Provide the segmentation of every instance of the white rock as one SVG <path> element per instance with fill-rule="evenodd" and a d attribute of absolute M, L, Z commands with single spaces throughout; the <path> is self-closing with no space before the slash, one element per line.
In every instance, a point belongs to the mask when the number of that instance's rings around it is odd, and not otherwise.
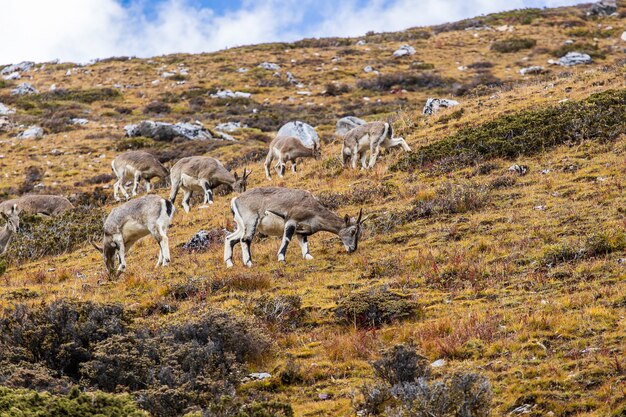
<path fill-rule="evenodd" d="M 262 63 L 258 65 L 258 66 L 267 70 L 271 70 L 275 71 L 280 70 L 280 66 L 277 64 L 276 63 L 262 62 Z"/>
<path fill-rule="evenodd" d="M 504 25 L 496 27 L 496 30 L 502 32 L 510 32 L 514 31 L 515 28 L 513 26 L 507 25 Z"/>
<path fill-rule="evenodd" d="M 456 106 L 460 104 L 457 100 L 444 99 L 432 98 L 428 98 L 426 103 L 423 109 L 423 115 L 431 115 L 436 112 L 441 108 L 446 108 Z"/>
<path fill-rule="evenodd" d="M 368 65 L 369 66 L 365 66 L 363 69 L 364 72 L 369 73 L 374 71 L 373 67 Z"/>
<path fill-rule="evenodd" d="M 394 57 L 400 57 L 408 55 L 412 55 L 416 53 L 416 50 L 411 46 L 407 44 L 405 44 L 396 50 L 393 54 Z"/>
<path fill-rule="evenodd" d="M 15 71 L 15 72 L 9 74 L 3 77 L 6 80 L 16 80 L 21 78 L 21 76 L 19 72 Z"/>
<path fill-rule="evenodd" d="M 357 47 L 358 46 L 362 46 L 367 44 L 368 43 L 364 40 L 360 40 L 356 42 Z"/>
<path fill-rule="evenodd" d="M 18 135 L 18 138 L 23 139 L 34 139 L 43 137 L 44 132 L 42 128 L 37 126 L 33 125 Z"/>
<path fill-rule="evenodd" d="M 33 86 L 29 83 L 25 82 L 26 83 L 19 84 L 16 89 L 11 90 L 11 95 L 25 95 L 34 94 L 38 93 L 38 90 Z"/>
<path fill-rule="evenodd" d="M 49 88 L 49 91 L 55 91 L 57 89 L 57 85 L 56 84 L 52 84 Z"/>
<path fill-rule="evenodd" d="M 88 120 L 83 118 L 71 118 L 69 122 L 75 125 L 86 125 L 88 122 Z"/>
<path fill-rule="evenodd" d="M 443 359 L 439 359 L 433 362 L 432 362 L 430 366 L 435 368 L 442 367 L 446 365 L 446 361 Z"/>
<path fill-rule="evenodd" d="M 574 44 L 574 40 L 569 39 L 564 41 L 564 45 L 569 45 Z"/>
<path fill-rule="evenodd" d="M 71 76 L 72 74 L 72 73 L 71 69 L 68 69 L 65 75 L 66 76 Z"/>
<path fill-rule="evenodd" d="M 290 84 L 298 85 L 299 84 L 297 80 L 290 71 L 285 74 L 287 75 L 287 79 Z"/>
<path fill-rule="evenodd" d="M 214 98 L 226 99 L 231 98 L 249 98 L 253 95 L 250 93 L 242 92 L 238 91 L 234 92 L 230 90 L 220 90 L 215 94 L 211 94 L 211 97 Z"/>
<path fill-rule="evenodd" d="M 336 135 L 342 136 L 352 129 L 358 126 L 362 125 L 366 123 L 366 121 L 357 117 L 353 116 L 347 116 L 338 120 L 336 124 L 336 129 L 335 131 Z"/>
<path fill-rule="evenodd" d="M 624 31 L 621 36 L 621 40 L 624 41 L 626 41 L 626 31 Z"/>
<path fill-rule="evenodd" d="M 309 96 L 313 94 L 309 91 L 297 91 L 296 94 L 301 95 Z"/>
<path fill-rule="evenodd" d="M 239 68 L 235 71 L 239 73 L 244 73 L 248 72 L 248 69 L 243 67 Z"/>
<path fill-rule="evenodd" d="M 228 122 L 226 123 L 222 123 L 215 126 L 215 129 L 219 131 L 231 133 L 240 129 L 249 127 L 246 124 L 242 125 L 241 122 Z"/>
<path fill-rule="evenodd" d="M 7 115 L 14 114 L 15 112 L 15 110 L 11 108 L 8 107 L 2 103 L 0 103 L 0 115 Z"/>
<path fill-rule="evenodd" d="M 262 380 L 266 379 L 271 378 L 271 374 L 264 372 L 260 372 L 262 373 L 253 373 L 249 374 L 249 378 L 255 380 Z"/>
<path fill-rule="evenodd" d="M 151 83 L 152 85 L 156 85 L 155 86 L 160 84 L 160 80 L 156 79 L 157 80 L 153 80 Z"/>
<path fill-rule="evenodd" d="M 460 71 L 464 71 L 467 70 L 467 67 L 465 66 L 460 66 L 456 68 Z"/>
<path fill-rule="evenodd" d="M 161 73 L 161 77 L 166 78 L 172 77 L 173 76 L 177 74 L 174 72 L 166 72 L 168 71 Z"/>
<path fill-rule="evenodd" d="M 545 72 L 545 68 L 541 66 L 529 66 L 531 67 L 526 67 L 519 70 L 521 71 L 519 71 L 521 75 L 526 75 L 541 74 Z"/>
<path fill-rule="evenodd" d="M 282 126 L 277 132 L 277 136 L 292 136 L 298 138 L 306 146 L 310 148 L 320 148 L 320 140 L 319 136 L 313 127 L 301 121 L 291 121 Z"/>
<path fill-rule="evenodd" d="M 588 64 L 592 63 L 592 58 L 588 54 L 577 52 L 570 52 L 555 62 L 559 65 L 564 66 L 573 66 L 583 64 Z"/>

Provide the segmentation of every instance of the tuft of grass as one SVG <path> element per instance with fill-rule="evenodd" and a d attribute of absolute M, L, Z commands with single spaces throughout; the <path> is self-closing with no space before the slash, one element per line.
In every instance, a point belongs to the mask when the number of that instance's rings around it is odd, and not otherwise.
<path fill-rule="evenodd" d="M 576 102 L 568 102 L 538 110 L 527 110 L 508 115 L 501 116 L 492 121 L 473 127 L 466 128 L 451 136 L 407 154 L 390 168 L 393 170 L 411 170 L 419 166 L 459 154 L 478 154 L 488 158 L 502 157 L 513 158 L 524 155 L 532 155 L 562 144 L 576 144 L 586 140 L 605 142 L 611 141 L 626 132 L 626 89 L 609 90 L 591 95 L 587 98 Z"/>
<path fill-rule="evenodd" d="M 512 53 L 517 52 L 521 50 L 533 48 L 536 44 L 536 40 L 528 38 L 511 38 L 509 39 L 501 40 L 493 42 L 489 48 L 493 51 L 503 53 Z"/>

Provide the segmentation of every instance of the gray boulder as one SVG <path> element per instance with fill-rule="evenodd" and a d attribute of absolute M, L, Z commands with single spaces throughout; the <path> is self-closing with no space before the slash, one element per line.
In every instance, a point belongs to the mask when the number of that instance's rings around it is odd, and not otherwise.
<path fill-rule="evenodd" d="M 431 115 L 438 111 L 441 108 L 446 108 L 456 106 L 460 104 L 458 101 L 448 99 L 428 98 L 426 103 L 423 109 L 423 115 Z"/>
<path fill-rule="evenodd" d="M 21 77 L 20 73 L 16 71 L 4 76 L 3 78 L 6 80 L 17 80 L 21 78 Z"/>
<path fill-rule="evenodd" d="M 591 6 L 591 7 L 587 13 L 587 15 L 594 16 L 609 16 L 617 12 L 617 4 L 616 0 L 600 0 Z"/>
<path fill-rule="evenodd" d="M 88 120 L 83 118 L 71 118 L 70 121 L 71 124 L 78 125 L 86 125 L 88 122 Z"/>
<path fill-rule="evenodd" d="M 147 121 L 143 121 L 138 124 L 125 125 L 124 129 L 128 137 L 135 137 L 140 136 L 152 138 L 159 141 L 171 141 L 177 137 L 181 137 L 191 140 L 208 140 L 213 138 L 210 132 L 200 124 L 184 123 L 173 124 L 162 122 Z"/>
<path fill-rule="evenodd" d="M 299 84 L 297 80 L 290 71 L 285 74 L 287 75 L 287 79 L 289 83 L 295 85 Z"/>
<path fill-rule="evenodd" d="M 215 129 L 222 132 L 226 132 L 231 133 L 243 128 L 247 128 L 248 126 L 244 124 L 243 126 L 240 122 L 228 122 L 226 123 L 222 123 L 215 126 Z"/>
<path fill-rule="evenodd" d="M 405 44 L 396 50 L 393 54 L 394 57 L 400 57 L 404 56 L 416 54 L 416 50 L 411 46 L 407 44 Z"/>
<path fill-rule="evenodd" d="M 301 121 L 291 121 L 282 126 L 277 132 L 277 136 L 292 136 L 298 138 L 306 146 L 310 148 L 320 148 L 320 140 L 319 136 L 313 127 Z"/>
<path fill-rule="evenodd" d="M 19 84 L 15 89 L 11 90 L 11 95 L 27 95 L 34 94 L 38 93 L 38 91 L 34 86 L 27 82 L 26 82 Z"/>
<path fill-rule="evenodd" d="M 15 112 L 15 110 L 11 108 L 8 107 L 2 103 L 0 103 L 0 115 L 7 115 L 14 114 Z"/>
<path fill-rule="evenodd" d="M 262 63 L 258 65 L 258 66 L 267 70 L 271 70 L 276 71 L 280 70 L 280 66 L 277 64 L 276 63 L 262 62 Z"/>
<path fill-rule="evenodd" d="M 592 63 L 592 58 L 588 54 L 577 52 L 570 52 L 556 61 L 557 64 L 563 66 L 568 66 L 566 67 L 584 64 L 588 64 Z"/>
<path fill-rule="evenodd" d="M 362 125 L 366 123 L 366 121 L 357 117 L 353 116 L 348 116 L 338 120 L 336 124 L 336 132 L 335 130 L 336 135 L 342 136 L 352 129 L 358 126 Z"/>
<path fill-rule="evenodd" d="M 10 74 L 14 72 L 24 72 L 30 70 L 35 64 L 34 62 L 28 61 L 24 61 L 17 64 L 10 65 L 5 67 L 1 70 L 0 71 L 0 75 L 6 75 Z"/>
<path fill-rule="evenodd" d="M 42 128 L 38 126 L 33 125 L 18 135 L 18 138 L 23 139 L 34 139 L 43 137 L 44 132 Z"/>
<path fill-rule="evenodd" d="M 220 90 L 216 93 L 211 95 L 212 98 L 228 99 L 233 98 L 251 98 L 252 94 L 250 93 L 243 92 L 237 91 L 234 92 L 230 90 Z"/>
<path fill-rule="evenodd" d="M 10 130 L 13 126 L 11 122 L 8 118 L 4 117 L 0 117 L 0 132 L 6 131 Z"/>

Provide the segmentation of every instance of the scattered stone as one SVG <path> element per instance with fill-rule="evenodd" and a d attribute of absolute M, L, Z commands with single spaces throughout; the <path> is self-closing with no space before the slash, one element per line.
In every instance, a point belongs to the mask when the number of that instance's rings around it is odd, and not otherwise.
<path fill-rule="evenodd" d="M 201 230 L 194 235 L 190 240 L 182 245 L 182 248 L 191 252 L 203 252 L 209 249 L 210 246 L 216 244 L 223 244 L 225 234 L 225 230 L 214 229 L 209 231 L 205 230 Z"/>
<path fill-rule="evenodd" d="M 446 365 L 446 363 L 445 359 L 439 359 L 433 362 L 432 362 L 430 366 L 434 368 L 442 367 Z"/>
<path fill-rule="evenodd" d="M 243 128 L 248 128 L 248 125 L 242 125 L 241 122 L 226 122 L 228 123 L 223 123 L 216 125 L 215 129 L 224 132 L 232 133 L 233 132 Z"/>
<path fill-rule="evenodd" d="M 546 71 L 544 67 L 540 66 L 529 66 L 531 67 L 526 67 L 519 70 L 521 71 L 519 71 L 521 75 L 533 75 L 544 74 Z"/>
<path fill-rule="evenodd" d="M 537 205 L 539 206 L 534 206 L 534 210 L 543 211 L 545 211 L 547 207 L 548 206 L 542 205 Z"/>
<path fill-rule="evenodd" d="M 525 404 L 513 409 L 510 413 L 510 415 L 518 415 L 529 414 L 532 412 L 533 408 L 534 407 L 530 404 Z"/>
<path fill-rule="evenodd" d="M 564 41 L 564 45 L 570 45 L 575 43 L 574 40 L 569 39 Z"/>
<path fill-rule="evenodd" d="M 357 117 L 353 116 L 349 116 L 341 118 L 337 121 L 336 126 L 336 132 L 335 130 L 336 135 L 342 136 L 352 129 L 358 126 L 362 125 L 366 123 L 366 121 Z"/>
<path fill-rule="evenodd" d="M 11 129 L 12 128 L 12 124 L 9 119 L 8 119 L 4 117 L 0 117 L 0 131 L 7 131 Z"/>
<path fill-rule="evenodd" d="M 35 139 L 43 137 L 44 132 L 42 128 L 38 126 L 33 125 L 18 135 L 18 138 L 23 139 Z"/>
<path fill-rule="evenodd" d="M 249 98 L 253 95 L 250 93 L 242 92 L 238 91 L 234 92 L 230 90 L 220 90 L 215 94 L 211 94 L 211 97 L 214 98 L 226 99 L 233 98 Z"/>
<path fill-rule="evenodd" d="M 72 74 L 72 73 L 71 69 L 68 69 L 65 75 L 66 76 L 71 76 Z"/>
<path fill-rule="evenodd" d="M 248 375 L 249 378 L 253 380 L 264 380 L 270 378 L 271 378 L 271 374 L 264 372 L 260 372 L 262 373 L 252 373 Z"/>
<path fill-rule="evenodd" d="M 515 164 L 508 168 L 509 173 L 510 172 L 514 172 L 522 176 L 526 175 L 528 172 L 528 166 L 524 165 L 521 165 Z"/>
<path fill-rule="evenodd" d="M 456 68 L 460 71 L 466 71 L 467 69 L 467 67 L 465 66 L 460 66 Z"/>
<path fill-rule="evenodd" d="M 49 91 L 55 91 L 57 89 L 57 85 L 56 84 L 52 84 L 49 89 Z"/>
<path fill-rule="evenodd" d="M 556 61 L 556 64 L 563 66 L 573 66 L 583 64 L 588 64 L 592 63 L 592 58 L 588 54 L 577 52 L 570 52 Z"/>
<path fill-rule="evenodd" d="M 239 68 L 235 71 L 239 73 L 244 73 L 248 72 L 248 69 L 243 67 Z"/>
<path fill-rule="evenodd" d="M 16 72 L 11 73 L 3 77 L 6 80 L 17 80 L 21 78 L 21 77 L 20 73 L 16 71 Z"/>
<path fill-rule="evenodd" d="M 508 25 L 504 25 L 496 27 L 496 30 L 502 32 L 511 32 L 515 30 L 516 29 L 512 26 Z"/>
<path fill-rule="evenodd" d="M 394 52 L 393 55 L 395 58 L 400 57 L 408 55 L 412 55 L 416 53 L 416 50 L 411 46 L 407 44 L 403 45 Z"/>
<path fill-rule="evenodd" d="M 282 126 L 277 132 L 277 136 L 292 136 L 298 138 L 306 146 L 312 148 L 320 148 L 320 140 L 319 136 L 313 127 L 301 121 L 291 121 Z"/>
<path fill-rule="evenodd" d="M 444 99 L 432 98 L 428 98 L 426 103 L 423 109 L 423 115 L 431 115 L 438 111 L 441 108 L 446 108 L 456 106 L 460 104 L 457 100 Z"/>
<path fill-rule="evenodd" d="M 544 175 L 550 174 L 549 173 L 552 171 L 549 169 L 545 169 L 540 172 Z"/>
<path fill-rule="evenodd" d="M 297 85 L 298 83 L 297 79 L 295 78 L 291 72 L 288 72 L 286 73 L 288 82 L 291 84 Z"/>
<path fill-rule="evenodd" d="M 267 70 L 277 71 L 280 70 L 280 66 L 277 64 L 276 63 L 262 62 L 262 63 L 258 65 L 258 66 Z"/>
<path fill-rule="evenodd" d="M 621 40 L 624 41 L 626 41 L 626 31 L 624 31 L 621 36 Z"/>
<path fill-rule="evenodd" d="M 28 82 L 26 82 L 19 84 L 16 89 L 11 90 L 11 95 L 25 95 L 34 94 L 38 93 L 38 90 Z"/>
<path fill-rule="evenodd" d="M 50 155 L 54 156 L 58 156 L 63 154 L 63 151 L 60 150 L 55 148 L 56 149 L 54 149 L 50 151 Z"/>
<path fill-rule="evenodd" d="M 10 108 L 5 105 L 2 103 L 0 103 L 0 115 L 8 115 L 13 114 L 15 113 L 15 109 Z"/>
<path fill-rule="evenodd" d="M 362 46 L 367 44 L 368 43 L 364 40 L 360 40 L 356 42 L 357 47 L 358 46 Z"/>
<path fill-rule="evenodd" d="M 324 401 L 328 400 L 332 398 L 332 395 L 328 393 L 319 393 L 318 396 L 319 400 Z"/>
<path fill-rule="evenodd" d="M 7 75 L 16 72 L 25 72 L 31 69 L 35 64 L 34 62 L 28 61 L 24 61 L 17 64 L 10 65 L 5 67 L 1 70 L 0 71 L 0 75 Z"/>
<path fill-rule="evenodd" d="M 88 120 L 83 118 L 71 118 L 70 121 L 71 124 L 78 125 L 86 125 L 88 122 Z"/>
<path fill-rule="evenodd" d="M 310 96 L 313 94 L 309 91 L 297 91 L 296 94 L 301 95 Z"/>
<path fill-rule="evenodd" d="M 617 12 L 617 4 L 616 0 L 601 0 L 596 3 L 592 5 L 590 9 L 587 13 L 587 15 L 592 16 L 609 16 Z"/>
<path fill-rule="evenodd" d="M 177 74 L 174 72 L 170 72 L 166 71 L 161 74 L 161 77 L 166 78 L 172 77 L 173 76 Z"/>
<path fill-rule="evenodd" d="M 374 71 L 373 67 L 368 65 L 363 68 L 363 71 L 367 73 L 370 73 Z"/>
<path fill-rule="evenodd" d="M 162 122 L 147 121 L 143 121 L 138 124 L 131 124 L 124 127 L 127 137 L 133 137 L 142 136 L 152 138 L 161 141 L 171 141 L 178 136 L 189 140 L 209 140 L 214 138 L 210 131 L 203 126 L 199 122 L 193 123 L 179 123 L 173 124 Z"/>

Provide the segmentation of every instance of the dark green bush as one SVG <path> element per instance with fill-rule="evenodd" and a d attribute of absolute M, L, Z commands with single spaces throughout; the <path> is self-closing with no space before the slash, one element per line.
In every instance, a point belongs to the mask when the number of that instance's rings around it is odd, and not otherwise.
<path fill-rule="evenodd" d="M 411 300 L 409 296 L 392 291 L 385 287 L 378 287 L 352 293 L 344 298 L 340 299 L 335 310 L 335 317 L 342 323 L 355 325 L 362 328 L 375 328 L 385 324 L 421 315 L 421 310 L 418 304 Z"/>
<path fill-rule="evenodd" d="M 102 238 L 103 223 L 107 213 L 99 208 L 78 207 L 55 217 L 46 217 L 27 215 L 21 215 L 20 230 L 14 236 L 5 255 L 5 259 L 14 264 L 26 260 L 31 260 L 50 255 L 57 255 L 73 251 L 90 240 L 98 240 Z"/>
<path fill-rule="evenodd" d="M 465 154 L 477 154 L 489 158 L 501 157 L 510 158 L 539 153 L 561 144 L 575 144 L 585 140 L 594 140 L 606 143 L 626 132 L 626 89 L 622 90 L 609 90 L 594 94 L 583 100 L 576 102 L 567 102 L 556 106 L 535 110 L 528 110 L 509 115 L 501 116 L 494 120 L 475 127 L 468 127 L 449 137 L 421 148 L 404 156 L 399 162 L 392 166 L 391 170 L 408 170 L 454 155 Z"/>
<path fill-rule="evenodd" d="M 54 100 L 69 101 L 73 101 L 88 104 L 98 101 L 112 101 L 121 98 L 122 95 L 119 90 L 111 88 L 94 88 L 90 89 L 56 89 L 56 90 L 28 97 L 37 101 L 49 101 Z"/>
<path fill-rule="evenodd" d="M 139 409 L 130 396 L 126 394 L 116 395 L 94 392 L 82 393 L 76 386 L 67 395 L 55 396 L 30 390 L 18 389 L 12 389 L 0 387 L 0 417 L 40 417 L 44 416 L 51 417 L 91 417 L 95 416 L 118 417 L 149 417 L 148 413 Z"/>
<path fill-rule="evenodd" d="M 380 75 L 375 78 L 361 79 L 357 82 L 357 87 L 365 90 L 378 91 L 387 91 L 394 87 L 405 89 L 409 91 L 417 91 L 421 89 L 427 89 L 449 87 L 453 85 L 456 80 L 443 78 L 438 75 L 430 73 L 393 73 L 389 74 L 384 74 Z"/>
<path fill-rule="evenodd" d="M 533 48 L 536 44 L 536 40 L 527 38 L 511 38 L 508 39 L 496 41 L 492 43 L 490 49 L 497 52 L 504 53 L 510 53 L 517 52 L 521 50 Z"/>

